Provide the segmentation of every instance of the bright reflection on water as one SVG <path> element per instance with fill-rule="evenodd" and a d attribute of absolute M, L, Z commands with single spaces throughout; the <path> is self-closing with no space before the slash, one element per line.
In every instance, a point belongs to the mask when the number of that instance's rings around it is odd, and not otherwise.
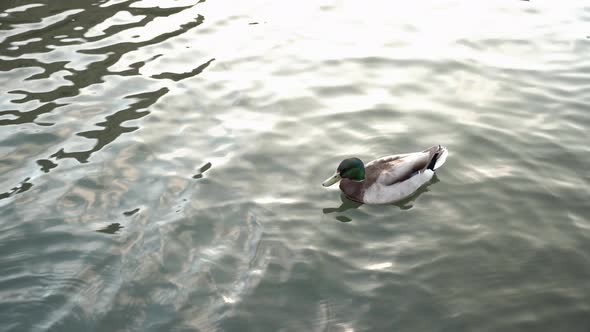
<path fill-rule="evenodd" d="M 0 317 L 1 331 L 586 331 L 590 326 L 590 248 L 588 134 L 590 11 L 582 2 L 512 1 L 377 1 L 364 4 L 350 0 L 294 1 L 174 1 L 170 0 L 36 1 L 7 0 L 0 4 L 0 156 Z M 383 206 L 360 205 L 320 185 L 343 158 L 354 155 L 365 160 L 389 154 L 416 151 L 437 144 L 445 144 L 452 154 L 433 182 L 402 202 Z"/>

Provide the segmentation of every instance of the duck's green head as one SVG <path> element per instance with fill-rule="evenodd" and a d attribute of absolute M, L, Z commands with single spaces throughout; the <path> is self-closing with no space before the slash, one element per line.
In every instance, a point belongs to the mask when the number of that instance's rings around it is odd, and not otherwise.
<path fill-rule="evenodd" d="M 338 167 L 334 175 L 329 178 L 323 182 L 323 186 L 326 187 L 330 186 L 345 178 L 356 181 L 361 181 L 365 179 L 365 170 L 363 162 L 357 158 L 349 158 L 342 161 Z"/>

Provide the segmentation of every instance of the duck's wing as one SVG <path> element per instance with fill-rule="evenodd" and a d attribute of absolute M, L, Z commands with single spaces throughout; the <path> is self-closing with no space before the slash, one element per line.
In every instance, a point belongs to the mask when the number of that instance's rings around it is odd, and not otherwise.
<path fill-rule="evenodd" d="M 370 186 L 376 183 L 382 185 L 388 186 L 405 181 L 422 170 L 425 169 L 428 164 L 428 155 L 421 153 L 412 153 L 410 154 L 389 156 L 377 159 L 366 165 L 366 186 Z"/>
<path fill-rule="evenodd" d="M 446 148 L 439 146 L 435 146 L 423 151 L 400 155 L 389 156 L 377 159 L 371 162 L 366 165 L 366 185 L 369 186 L 375 183 L 388 186 L 404 181 L 415 175 L 428 169 L 433 170 L 441 166 L 444 162 L 446 158 L 447 152 Z"/>

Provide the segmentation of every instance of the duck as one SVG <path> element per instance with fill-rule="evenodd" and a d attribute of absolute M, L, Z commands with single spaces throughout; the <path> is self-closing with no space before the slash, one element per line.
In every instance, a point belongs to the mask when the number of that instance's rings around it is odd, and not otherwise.
<path fill-rule="evenodd" d="M 365 204 L 385 204 L 397 202 L 411 195 L 433 178 L 435 171 L 445 163 L 448 155 L 448 149 L 441 145 L 437 145 L 420 152 L 392 155 L 379 158 L 371 161 L 365 165 L 361 159 L 355 157 L 344 159 L 339 165 L 335 173 L 323 182 L 323 187 L 328 187 L 340 181 L 339 187 L 346 197 L 354 201 Z"/>

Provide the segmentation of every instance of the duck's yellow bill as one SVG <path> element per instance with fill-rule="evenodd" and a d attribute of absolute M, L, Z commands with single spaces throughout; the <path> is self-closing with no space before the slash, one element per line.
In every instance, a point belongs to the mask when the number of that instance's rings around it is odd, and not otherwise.
<path fill-rule="evenodd" d="M 324 187 L 328 187 L 336 183 L 341 180 L 341 176 L 337 173 L 335 173 L 335 174 L 323 182 L 322 184 Z"/>

